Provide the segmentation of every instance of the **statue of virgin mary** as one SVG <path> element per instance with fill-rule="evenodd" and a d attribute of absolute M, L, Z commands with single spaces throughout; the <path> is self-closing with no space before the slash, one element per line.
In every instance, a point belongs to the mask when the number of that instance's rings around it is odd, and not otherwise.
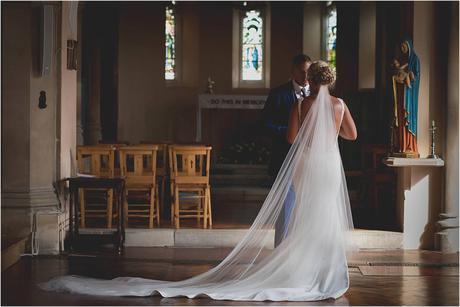
<path fill-rule="evenodd" d="M 399 56 L 394 60 L 393 65 L 395 72 L 392 77 L 392 81 L 394 100 L 394 110 L 392 155 L 394 156 L 415 158 L 419 157 L 417 145 L 417 124 L 418 100 L 420 77 L 420 61 L 414 50 L 412 41 L 409 38 L 401 42 Z"/>

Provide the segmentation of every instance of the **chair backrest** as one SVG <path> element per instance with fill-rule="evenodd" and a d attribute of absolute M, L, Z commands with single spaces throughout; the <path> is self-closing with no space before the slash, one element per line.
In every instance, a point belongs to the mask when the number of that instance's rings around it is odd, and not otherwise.
<path fill-rule="evenodd" d="M 168 148 L 167 144 L 158 144 L 157 164 L 157 176 L 166 176 L 168 171 Z"/>
<path fill-rule="evenodd" d="M 119 146 L 121 175 L 125 177 L 126 185 L 150 185 L 155 186 L 156 166 L 158 146 L 154 145 L 140 144 L 141 145 L 125 146 Z"/>
<path fill-rule="evenodd" d="M 171 159 L 170 166 L 171 164 L 171 177 L 174 179 L 175 183 L 200 184 L 209 184 L 210 164 L 210 156 L 212 147 L 208 146 L 192 145 L 172 145 L 170 151 L 169 151 Z"/>
<path fill-rule="evenodd" d="M 167 145 L 168 161 L 169 171 L 169 175 L 170 181 L 174 182 L 174 167 L 173 150 L 173 145 Z"/>
<path fill-rule="evenodd" d="M 127 141 L 114 141 L 116 142 L 110 141 L 104 141 L 100 140 L 99 143 L 99 145 L 105 145 L 117 147 L 129 145 L 131 144 Z"/>
<path fill-rule="evenodd" d="M 77 146 L 77 163 L 78 173 L 82 174 L 93 175 L 97 177 L 102 177 L 113 178 L 114 176 L 115 148 L 111 146 L 105 145 L 91 145 L 83 146 L 79 145 L 81 146 Z"/>
<path fill-rule="evenodd" d="M 114 157 L 115 161 L 114 165 L 115 167 L 115 176 L 119 176 L 120 174 L 120 160 L 118 148 L 124 146 L 130 145 L 129 142 L 117 141 L 119 142 L 111 142 L 99 141 L 99 145 L 97 146 L 107 146 L 112 147 L 115 149 L 115 153 Z"/>
<path fill-rule="evenodd" d="M 157 143 L 145 141 L 140 141 L 141 146 L 148 145 L 154 145 L 158 146 L 156 164 L 156 175 L 159 176 L 166 176 L 168 171 L 168 145 L 167 147 L 168 142 L 165 142 Z"/>

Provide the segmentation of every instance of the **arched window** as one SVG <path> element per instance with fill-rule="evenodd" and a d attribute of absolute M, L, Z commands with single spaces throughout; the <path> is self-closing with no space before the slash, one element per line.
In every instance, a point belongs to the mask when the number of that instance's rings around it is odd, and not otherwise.
<path fill-rule="evenodd" d="M 234 10 L 233 45 L 233 87 L 269 87 L 269 33 L 270 29 L 269 20 L 269 7 L 253 8 L 244 8 Z"/>
<path fill-rule="evenodd" d="M 335 4 L 331 2 L 328 2 L 326 7 L 325 24 L 325 33 L 326 31 L 324 46 L 325 44 L 325 57 L 328 62 L 336 69 L 336 53 L 337 31 L 337 10 Z"/>
<path fill-rule="evenodd" d="M 251 80 L 263 80 L 263 65 L 264 61 L 263 44 L 263 33 L 264 35 L 263 21 L 260 10 L 251 10 L 246 12 L 242 22 L 241 45 L 241 62 L 242 80 L 246 81 Z"/>
<path fill-rule="evenodd" d="M 166 50 L 165 59 L 165 80 L 175 80 L 177 75 L 176 68 L 177 64 L 176 59 L 176 19 L 174 5 L 167 5 L 165 11 L 165 52 Z"/>

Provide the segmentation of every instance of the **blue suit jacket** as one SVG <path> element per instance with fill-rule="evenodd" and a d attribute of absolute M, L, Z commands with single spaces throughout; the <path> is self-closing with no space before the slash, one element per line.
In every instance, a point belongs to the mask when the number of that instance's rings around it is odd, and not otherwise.
<path fill-rule="evenodd" d="M 262 114 L 263 122 L 266 129 L 270 136 L 273 140 L 273 144 L 271 152 L 271 157 L 269 167 L 269 171 L 272 176 L 276 176 L 281 166 L 290 147 L 286 137 L 290 111 L 292 106 L 297 100 L 291 79 L 290 81 L 271 90 L 267 98 Z"/>

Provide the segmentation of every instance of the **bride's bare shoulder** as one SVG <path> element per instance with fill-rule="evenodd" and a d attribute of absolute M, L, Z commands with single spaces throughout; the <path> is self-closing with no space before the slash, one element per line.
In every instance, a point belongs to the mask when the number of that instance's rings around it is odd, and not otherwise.
<path fill-rule="evenodd" d="M 340 110 L 342 106 L 341 105 L 342 103 L 339 98 L 331 95 L 331 100 L 334 107 L 336 109 L 340 108 Z"/>

